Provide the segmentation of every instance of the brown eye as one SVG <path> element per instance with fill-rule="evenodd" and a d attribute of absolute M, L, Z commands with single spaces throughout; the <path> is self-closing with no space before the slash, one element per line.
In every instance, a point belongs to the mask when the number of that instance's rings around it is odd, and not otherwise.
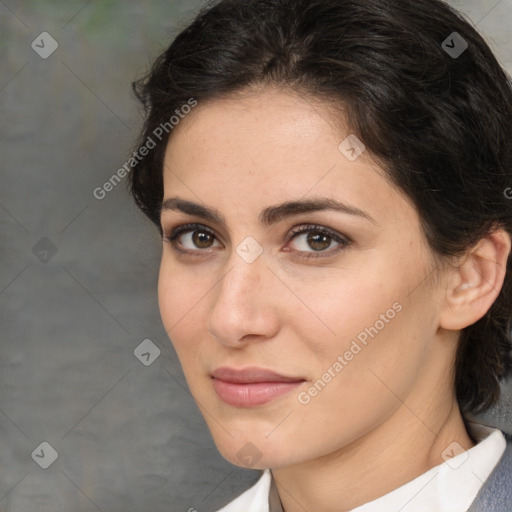
<path fill-rule="evenodd" d="M 214 237 L 210 233 L 203 231 L 197 230 L 192 232 L 192 241 L 196 247 L 201 248 L 209 248 L 212 241 Z"/>
<path fill-rule="evenodd" d="M 296 252 L 300 253 L 298 257 L 307 259 L 319 257 L 330 256 L 347 247 L 351 242 L 348 238 L 319 226 L 304 225 L 297 228 L 292 231 L 292 236 L 291 240 L 295 242 Z M 326 250 L 331 247 L 333 243 L 337 245 L 333 250 Z"/>
<path fill-rule="evenodd" d="M 170 235 L 163 237 L 163 240 L 171 243 L 174 248 L 180 252 L 185 253 L 201 255 L 201 251 L 212 248 L 216 238 L 215 234 L 204 226 L 193 224 L 186 224 L 173 229 Z"/>
<path fill-rule="evenodd" d="M 317 251 L 322 251 L 326 249 L 330 246 L 331 242 L 331 237 L 322 233 L 313 234 L 310 232 L 307 236 L 306 241 L 310 247 Z"/>

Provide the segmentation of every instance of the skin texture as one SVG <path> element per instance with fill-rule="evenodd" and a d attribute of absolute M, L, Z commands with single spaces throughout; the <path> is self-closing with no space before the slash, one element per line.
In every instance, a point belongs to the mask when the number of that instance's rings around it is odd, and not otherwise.
<path fill-rule="evenodd" d="M 271 468 L 285 511 L 321 510 L 325 512 L 348 510 L 379 497 L 443 462 L 442 453 L 454 440 L 467 450 L 474 445 L 464 426 L 454 394 L 451 372 L 460 329 L 480 319 L 496 298 L 503 283 L 506 258 L 510 250 L 510 236 L 499 230 L 487 237 L 456 265 L 441 267 L 432 256 L 420 228 L 418 215 L 405 196 L 387 181 L 367 150 L 352 162 L 337 147 L 352 132 L 340 129 L 326 106 L 290 91 L 265 88 L 252 93 L 199 104 L 172 132 L 164 161 L 164 200 L 176 196 L 217 209 L 226 219 L 225 225 L 173 210 L 162 211 L 164 239 L 159 281 L 159 302 L 163 322 L 177 353 L 191 391 L 223 456 L 235 465 L 245 465 L 237 455 L 242 448 L 254 454 L 252 468 Z M 220 366 L 240 368 L 255 366 L 307 380 L 295 390 L 266 404 L 250 408 L 227 405 L 215 393 L 209 373 Z M 285 201 L 328 197 L 355 206 L 370 215 L 375 221 L 335 211 L 303 213 L 264 227 L 258 217 L 262 209 Z M 402 309 L 351 359 L 306 405 L 298 400 L 350 347 L 353 341 L 398 302 Z M 308 232 L 290 236 L 292 227 L 311 224 L 320 225 L 352 241 L 335 253 L 338 242 L 307 243 Z M 264 251 L 250 264 L 235 250 L 250 235 Z M 201 230 L 182 234 L 172 243 L 167 239 L 173 228 L 194 221 L 214 232 L 210 237 Z M 184 255 L 175 249 L 177 243 L 197 255 Z M 321 257 L 307 261 L 299 255 L 319 254 L 322 245 Z"/>

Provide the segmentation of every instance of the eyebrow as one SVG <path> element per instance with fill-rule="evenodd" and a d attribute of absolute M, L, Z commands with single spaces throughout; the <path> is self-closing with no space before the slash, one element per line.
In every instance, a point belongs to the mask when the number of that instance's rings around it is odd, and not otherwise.
<path fill-rule="evenodd" d="M 304 199 L 286 202 L 273 206 L 268 207 L 262 210 L 259 216 L 260 223 L 266 226 L 270 226 L 286 218 L 296 215 L 318 211 L 324 211 L 328 210 L 340 212 L 365 219 L 377 225 L 379 224 L 366 212 L 356 207 L 345 204 L 329 198 L 315 198 L 313 199 Z M 202 218 L 225 226 L 226 222 L 225 218 L 218 210 L 178 197 L 174 197 L 163 200 L 161 212 L 171 210 L 180 211 L 186 214 L 197 216 Z"/>

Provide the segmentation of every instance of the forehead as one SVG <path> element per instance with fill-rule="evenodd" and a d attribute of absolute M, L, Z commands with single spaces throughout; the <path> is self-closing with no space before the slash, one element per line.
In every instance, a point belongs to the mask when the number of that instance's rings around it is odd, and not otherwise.
<path fill-rule="evenodd" d="M 239 212 L 249 209 L 260 211 L 265 205 L 278 203 L 285 199 L 299 199 L 307 196 L 326 197 L 350 203 L 368 211 L 375 218 L 385 215 L 394 201 L 400 204 L 400 194 L 389 185 L 382 170 L 365 150 L 355 159 L 347 158 L 346 147 L 339 144 L 352 135 L 341 117 L 336 118 L 328 106 L 288 91 L 264 90 L 258 92 L 201 103 L 173 130 L 167 147 L 164 164 L 164 197 L 177 196 L 205 204 L 226 205 Z"/>
<path fill-rule="evenodd" d="M 277 149 L 282 152 L 288 149 L 296 151 L 306 142 L 312 143 L 316 137 L 326 137 L 328 131 L 334 141 L 348 128 L 344 126 L 344 120 L 341 114 L 334 116 L 332 107 L 314 98 L 306 97 L 292 90 L 272 88 L 260 88 L 255 90 L 251 89 L 217 99 L 202 101 L 187 115 L 173 131 L 168 146 L 172 146 L 175 138 L 193 137 L 194 141 L 201 140 L 204 145 L 217 147 L 216 155 L 221 156 L 223 148 L 231 153 L 238 147 L 244 146 L 244 153 L 249 147 L 264 149 L 267 154 Z M 184 137 L 177 136 L 182 132 Z"/>

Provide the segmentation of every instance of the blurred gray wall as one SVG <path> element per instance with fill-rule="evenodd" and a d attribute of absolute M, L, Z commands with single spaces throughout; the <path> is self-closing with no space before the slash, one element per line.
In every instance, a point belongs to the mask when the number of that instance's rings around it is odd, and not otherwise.
<path fill-rule="evenodd" d="M 150 61 L 191 18 L 201 2 L 191 1 L 0 0 L 0 498 L 0 512 L 53 511 L 151 512 L 214 511 L 256 481 L 260 473 L 234 467 L 220 456 L 190 395 L 174 351 L 161 324 L 156 297 L 160 244 L 157 232 L 134 207 L 123 182 L 99 201 L 92 193 L 125 163 L 140 126 L 139 110 L 130 90 L 130 82 L 145 71 Z M 512 73 L 512 0 L 460 0 L 452 2 L 475 22 L 508 71 Z M 482 419 L 512 432 L 510 385 L 502 402 Z M 151 353 L 138 359 L 133 352 L 146 339 L 141 351 Z"/>

